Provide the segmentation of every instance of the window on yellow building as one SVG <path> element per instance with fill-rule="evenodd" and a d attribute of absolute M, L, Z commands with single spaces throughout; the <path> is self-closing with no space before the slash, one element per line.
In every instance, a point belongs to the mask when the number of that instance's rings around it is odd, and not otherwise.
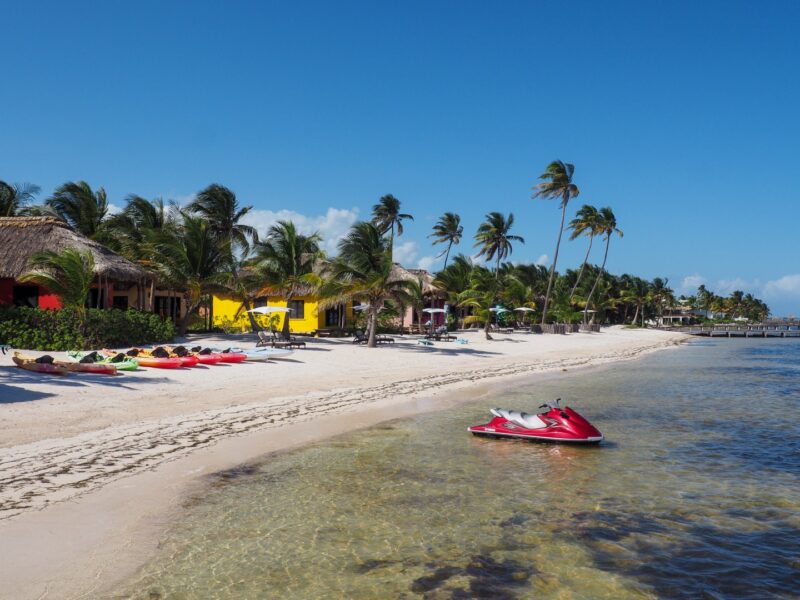
<path fill-rule="evenodd" d="M 292 300 L 288 302 L 288 308 L 291 308 L 290 317 L 292 319 L 304 319 L 304 300 Z"/>

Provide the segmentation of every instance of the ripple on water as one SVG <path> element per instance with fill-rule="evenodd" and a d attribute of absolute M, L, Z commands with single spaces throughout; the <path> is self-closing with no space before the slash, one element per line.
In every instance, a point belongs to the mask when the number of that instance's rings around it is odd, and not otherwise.
<path fill-rule="evenodd" d="M 800 432 L 782 423 L 796 423 L 800 414 L 800 341 L 759 339 L 701 343 L 634 362 L 508 388 L 490 401 L 465 405 L 456 411 L 422 415 L 342 437 L 214 475 L 164 541 L 160 553 L 113 597 L 152 599 L 212 598 L 450 598 L 794 598 L 800 596 L 800 481 Z M 600 427 L 609 441 L 598 448 L 553 446 L 473 438 L 463 433 L 468 424 L 486 421 L 488 404 L 528 408 L 557 395 L 565 398 Z"/>

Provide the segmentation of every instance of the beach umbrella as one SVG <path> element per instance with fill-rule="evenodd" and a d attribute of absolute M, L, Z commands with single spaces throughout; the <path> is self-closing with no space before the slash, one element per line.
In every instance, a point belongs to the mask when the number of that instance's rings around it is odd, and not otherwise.
<path fill-rule="evenodd" d="M 440 314 L 446 314 L 448 310 L 441 308 L 424 308 L 423 311 L 431 315 Z M 433 317 L 431 320 L 431 330 L 433 327 Z"/>
<path fill-rule="evenodd" d="M 493 307 L 488 310 L 495 313 L 500 314 L 510 311 L 508 309 L 501 307 Z"/>
<path fill-rule="evenodd" d="M 246 312 L 254 313 L 260 315 L 270 315 L 278 313 L 287 313 L 293 310 L 287 307 L 267 306 L 262 306 L 251 309 Z M 270 322 L 270 329 L 272 326 Z"/>
<path fill-rule="evenodd" d="M 262 307 L 258 307 L 251 309 L 246 312 L 261 314 L 286 313 L 290 312 L 292 309 L 286 307 L 264 306 Z"/>
<path fill-rule="evenodd" d="M 533 309 L 529 307 L 520 307 L 514 309 L 515 311 L 530 312 L 535 312 L 535 309 Z"/>

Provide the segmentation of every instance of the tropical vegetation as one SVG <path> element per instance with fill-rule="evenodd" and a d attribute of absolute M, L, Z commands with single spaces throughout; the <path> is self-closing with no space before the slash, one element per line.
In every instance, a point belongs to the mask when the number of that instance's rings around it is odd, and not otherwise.
<path fill-rule="evenodd" d="M 378 328 L 399 322 L 407 308 L 412 308 L 419 323 L 430 298 L 423 280 L 400 276 L 393 260 L 394 239 L 414 217 L 403 211 L 400 200 L 388 193 L 374 205 L 370 221 L 356 223 L 338 243 L 336 256 L 325 255 L 319 232 L 303 231 L 290 220 L 276 222 L 261 236 L 248 219 L 253 206 L 241 204 L 232 190 L 216 182 L 203 189 L 186 206 L 132 194 L 125 198 L 123 208 L 112 211 L 105 190 L 82 181 L 61 184 L 40 206 L 33 203 L 40 189 L 32 184 L 10 184 L 0 181 L 0 216 L 47 215 L 61 219 L 76 231 L 105 245 L 153 273 L 159 286 L 178 291 L 186 311 L 177 324 L 178 333 L 185 333 L 204 306 L 209 325 L 213 324 L 211 296 L 221 294 L 239 299 L 246 312 L 263 296 L 280 296 L 289 304 L 294 298 L 311 294 L 319 298 L 321 308 L 360 303 L 370 345 L 374 347 Z M 459 326 L 481 326 L 489 338 L 492 324 L 509 325 L 517 322 L 562 323 L 647 325 L 664 323 L 677 311 L 689 312 L 698 320 L 713 318 L 763 320 L 769 315 L 769 306 L 751 294 L 736 290 L 724 298 L 701 286 L 695 295 L 676 297 L 666 278 L 644 279 L 631 274 L 613 275 L 608 269 L 611 240 L 623 236 L 612 208 L 583 204 L 567 223 L 568 203 L 581 193 L 574 180 L 574 165 L 557 159 L 548 164 L 534 189 L 534 198 L 557 199 L 561 210 L 554 255 L 549 266 L 508 262 L 516 245 L 526 241 L 514 231 L 515 215 L 489 211 L 472 236 L 476 255 L 450 255 L 467 234 L 460 215 L 447 211 L 434 223 L 430 237 L 434 246 L 442 246 L 443 265 L 432 281 Z M 94 280 L 92 258 L 69 250 L 58 254 L 36 255 L 23 279 L 43 286 L 61 296 L 66 313 L 87 322 L 86 299 Z M 583 259 L 575 269 L 557 270 L 564 229 L 569 230 L 569 241 L 585 240 Z M 595 240 L 602 239 L 602 256 L 594 262 Z M 289 336 L 289 319 L 283 319 L 283 336 Z M 259 326 L 249 311 L 251 328 Z"/>

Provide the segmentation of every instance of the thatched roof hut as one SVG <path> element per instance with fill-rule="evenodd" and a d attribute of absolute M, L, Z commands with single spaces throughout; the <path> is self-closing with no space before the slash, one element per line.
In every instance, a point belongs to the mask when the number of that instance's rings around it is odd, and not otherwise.
<path fill-rule="evenodd" d="M 408 269 L 403 267 L 397 263 L 394 263 L 392 269 L 392 279 L 395 280 L 421 281 L 424 295 L 444 295 L 444 291 L 434 285 L 434 277 L 427 271 L 423 269 Z"/>
<path fill-rule="evenodd" d="M 95 272 L 98 276 L 121 282 L 133 282 L 153 277 L 146 270 L 99 244 L 74 231 L 64 222 L 53 217 L 0 217 L 0 278 L 9 278 L 16 279 L 29 269 L 29 260 L 37 252 L 48 250 L 58 253 L 66 249 L 92 252 L 95 264 Z"/>

